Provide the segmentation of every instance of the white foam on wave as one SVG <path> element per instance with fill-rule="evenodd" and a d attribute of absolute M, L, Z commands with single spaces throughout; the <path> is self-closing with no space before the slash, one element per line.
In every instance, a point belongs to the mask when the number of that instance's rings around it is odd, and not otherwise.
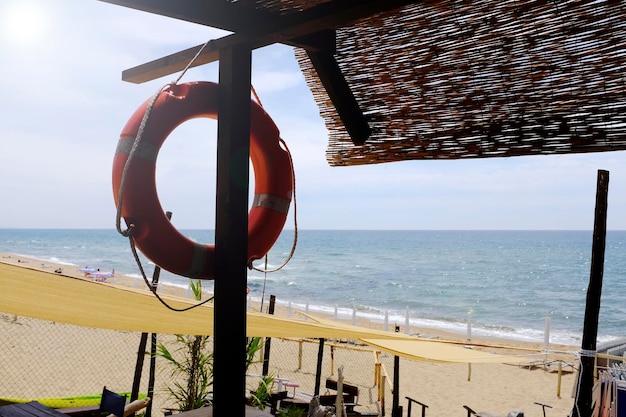
<path fill-rule="evenodd" d="M 19 254 L 15 254 L 16 258 L 22 257 L 27 258 L 38 261 L 44 262 L 48 262 L 62 265 L 71 266 L 77 266 L 76 264 L 66 261 L 62 260 L 59 258 L 53 256 L 45 257 L 40 257 L 31 255 Z"/>
<path fill-rule="evenodd" d="M 284 306 L 291 306 L 292 310 L 307 311 L 312 314 L 318 313 L 335 317 L 339 320 L 365 319 L 377 324 L 385 324 L 385 311 L 351 308 L 296 302 L 283 301 L 276 302 Z M 520 329 L 504 326 L 485 326 L 479 323 L 471 323 L 471 337 L 485 337 L 497 339 L 505 339 L 523 342 L 539 343 L 543 344 L 545 340 L 544 330 L 525 328 Z M 409 326 L 426 330 L 431 329 L 461 335 L 467 335 L 467 322 L 463 320 L 449 321 L 413 317 L 409 316 Z M 581 335 L 558 331 L 554 331 L 549 334 L 549 343 L 571 346 L 580 346 Z M 393 331 L 397 324 L 403 332 L 406 324 L 406 312 L 387 311 L 387 331 Z M 616 339 L 611 336 L 597 338 L 599 343 Z"/>
<path fill-rule="evenodd" d="M 47 259 L 50 263 L 51 262 L 63 265 L 72 266 L 77 266 L 76 264 L 66 261 L 64 261 L 56 257 L 51 257 Z"/>

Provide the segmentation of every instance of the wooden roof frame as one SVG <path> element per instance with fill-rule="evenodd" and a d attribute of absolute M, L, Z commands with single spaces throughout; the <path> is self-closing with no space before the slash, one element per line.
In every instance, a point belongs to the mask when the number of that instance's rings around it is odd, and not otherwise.
<path fill-rule="evenodd" d="M 219 60 L 220 51 L 243 44 L 255 49 L 275 43 L 281 43 L 305 49 L 343 123 L 355 144 L 363 144 L 371 134 L 371 130 L 348 85 L 333 55 L 335 51 L 335 38 L 334 29 L 373 15 L 397 9 L 410 4 L 419 3 L 415 0 L 387 0 L 383 2 L 375 0 L 333 0 L 297 13 L 279 15 L 259 9 L 252 10 L 235 3 L 211 0 L 197 0 L 181 2 L 174 2 L 167 0 L 99 0 L 109 3 L 233 32 L 221 38 L 174 53 L 123 71 L 122 80 L 134 83 L 142 83 L 181 71 L 201 51 L 190 68 Z"/>
<path fill-rule="evenodd" d="M 353 96 L 333 55 L 335 51 L 335 34 L 334 29 L 381 12 L 387 12 L 418 1 L 410 0 L 331 0 L 294 13 L 278 14 L 256 8 L 244 7 L 243 2 L 230 2 L 222 0 L 100 0 L 108 3 L 226 30 L 233 33 L 207 43 L 192 66 L 219 61 L 217 194 L 216 203 L 215 252 L 214 380 L 213 416 L 244 417 L 246 404 L 241 394 L 245 392 L 246 300 L 247 270 L 248 183 L 243 188 L 230 173 L 235 171 L 247 179 L 249 174 L 249 159 L 240 157 L 250 153 L 250 124 L 242 122 L 248 120 L 251 80 L 251 53 L 254 49 L 276 43 L 292 45 L 306 50 L 345 126 L 356 144 L 364 143 L 371 133 L 366 119 Z M 184 68 L 204 45 L 200 45 L 123 71 L 122 80 L 140 83 L 178 72 Z"/>

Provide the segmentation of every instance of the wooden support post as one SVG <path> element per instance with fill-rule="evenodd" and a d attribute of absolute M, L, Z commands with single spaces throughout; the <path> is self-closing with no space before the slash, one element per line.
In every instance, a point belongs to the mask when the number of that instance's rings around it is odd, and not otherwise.
<path fill-rule="evenodd" d="M 130 399 L 130 403 L 138 399 L 141 377 L 146 349 L 148 333 L 143 332 L 140 339 L 134 379 Z M 150 361 L 148 387 L 147 397 L 153 398 L 155 373 L 156 343 L 156 334 L 152 333 L 151 338 Z M 157 289 L 160 276 L 161 268 L 156 265 L 152 276 L 151 287 L 153 290 Z M 152 401 L 150 401 L 145 410 L 145 417 L 151 417 L 152 411 Z M 165 216 L 170 220 L 173 212 L 167 211 Z"/>
<path fill-rule="evenodd" d="M 387 383 L 387 377 L 388 376 L 384 375 L 380 378 L 380 387 L 379 385 L 380 394 L 378 397 L 380 400 L 380 413 L 383 417 L 385 414 L 385 386 Z"/>
<path fill-rule="evenodd" d="M 140 387 L 141 378 L 145 355 L 146 354 L 147 338 L 148 333 L 142 333 L 140 338 L 140 342 L 138 347 L 136 364 L 133 382 L 131 390 L 130 402 L 137 400 Z"/>
<path fill-rule="evenodd" d="M 320 391 L 321 381 L 321 377 L 323 357 L 324 345 L 325 340 L 322 337 L 319 341 L 319 345 L 317 363 L 316 376 L 314 392 L 314 395 L 319 395 Z"/>
<path fill-rule="evenodd" d="M 393 384 L 394 390 L 393 388 L 392 405 L 392 417 L 402 417 L 402 412 L 401 408 L 399 404 L 399 395 L 400 397 L 399 388 L 399 356 L 394 356 L 394 367 Z"/>
<path fill-rule="evenodd" d="M 330 362 L 330 375 L 333 376 L 334 376 L 334 364 L 335 366 L 334 357 L 334 346 L 331 345 L 330 348 L 331 361 Z"/>
<path fill-rule="evenodd" d="M 308 50 L 307 54 L 339 116 L 354 144 L 361 145 L 371 136 L 371 129 L 366 118 L 360 108 L 336 61 L 332 51 L 328 52 L 316 52 Z"/>
<path fill-rule="evenodd" d="M 214 383 L 213 416 L 245 417 L 245 387 L 247 280 L 247 245 L 250 136 L 251 50 L 246 44 L 220 50 L 218 102 L 217 167 L 217 182 L 215 238 L 215 267 L 214 348 Z"/>
<path fill-rule="evenodd" d="M 271 347 L 271 338 L 267 337 L 265 342 L 264 351 L 263 364 L 262 375 L 267 376 L 269 372 L 269 363 Z M 275 302 L 276 298 L 275 295 L 270 295 L 270 303 L 268 309 L 268 314 L 273 315 L 275 308 Z"/>
<path fill-rule="evenodd" d="M 157 340 L 157 333 L 151 333 L 150 355 L 149 372 L 147 395 L 152 399 L 154 398 L 154 390 L 156 374 L 156 362 Z M 145 417 L 152 417 L 152 407 L 153 401 L 151 400 L 147 405 L 145 413 Z"/>
<path fill-rule="evenodd" d="M 157 335 L 156 333 L 152 333 L 151 336 L 150 353 L 149 374 L 147 395 L 152 399 L 154 398 L 154 391 L 156 368 Z M 151 284 L 153 290 L 157 290 L 160 277 L 161 268 L 157 266 L 153 273 Z M 145 417 L 152 417 L 152 407 L 153 401 L 150 401 L 146 408 Z M 166 211 L 166 217 L 170 220 L 172 216 L 172 211 Z"/>
<path fill-rule="evenodd" d="M 559 360 L 558 365 L 558 373 L 557 392 L 557 398 L 561 399 L 561 395 L 562 375 L 562 361 Z"/>
<path fill-rule="evenodd" d="M 399 388 L 399 356 L 395 355 L 394 358 L 394 371 L 393 380 L 392 413 L 392 417 L 402 417 L 402 412 L 399 403 L 399 395 L 400 397 Z M 407 329 L 408 327 L 408 306 L 407 308 Z M 398 331 L 398 329 L 395 330 Z"/>
<path fill-rule="evenodd" d="M 571 417 L 590 417 L 592 413 L 592 393 L 594 382 L 594 368 L 601 295 L 605 249 L 607 204 L 608 197 L 609 171 L 598 170 L 595 213 L 590 279 L 587 293 L 583 333 L 581 347 L 580 370 L 578 384 L 578 393 Z"/>
<path fill-rule="evenodd" d="M 378 358 L 376 358 L 376 362 L 374 362 L 374 385 L 375 387 L 379 385 L 380 381 L 380 362 L 378 362 Z"/>

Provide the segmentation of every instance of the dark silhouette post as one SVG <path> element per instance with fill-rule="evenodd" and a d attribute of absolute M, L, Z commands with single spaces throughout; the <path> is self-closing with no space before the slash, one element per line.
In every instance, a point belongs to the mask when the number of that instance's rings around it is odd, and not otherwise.
<path fill-rule="evenodd" d="M 262 375 L 267 376 L 269 372 L 269 363 L 271 348 L 271 338 L 267 337 L 265 342 Z M 276 298 L 275 295 L 270 295 L 270 303 L 268 309 L 268 314 L 273 315 L 275 308 L 275 302 Z"/>
<path fill-rule="evenodd" d="M 607 207 L 609 175 L 608 171 L 598 170 L 593 240 L 590 279 L 587 294 L 583 333 L 581 347 L 580 370 L 578 384 L 578 392 L 571 417 L 592 417 L 592 393 L 594 382 L 594 372 L 598 326 L 600 307 L 605 249 Z"/>
<path fill-rule="evenodd" d="M 314 392 L 314 395 L 319 395 L 321 383 L 321 379 L 322 367 L 323 357 L 324 345 L 325 339 L 320 337 L 319 341 L 319 345 L 317 362 L 316 377 Z"/>
<path fill-rule="evenodd" d="M 140 380 L 141 382 L 141 373 L 143 368 L 144 358 L 146 351 L 147 339 L 148 333 L 143 332 L 140 339 L 134 379 L 131 393 L 130 402 L 134 401 L 138 399 Z M 148 388 L 147 397 L 153 398 L 155 375 L 155 367 L 156 351 L 157 337 L 156 333 L 151 333 L 151 340 L 149 374 Z M 158 265 L 154 268 L 151 284 L 152 292 L 157 290 L 161 269 Z M 152 413 L 152 401 L 150 401 L 147 406 L 145 412 L 145 417 L 151 417 Z M 171 211 L 166 211 L 166 217 L 170 220 L 172 215 Z"/>
<path fill-rule="evenodd" d="M 402 417 L 402 408 L 399 404 L 399 371 L 400 365 L 399 367 L 400 360 L 399 356 L 395 355 L 394 358 L 394 365 L 393 386 L 392 409 L 392 417 Z M 399 332 L 399 328 L 400 327 L 396 326 L 396 332 Z"/>
<path fill-rule="evenodd" d="M 241 44 L 230 48 L 221 49 L 219 53 L 219 66 L 216 203 L 215 240 L 214 321 L 213 416 L 245 417 L 246 332 L 248 241 L 248 208 L 251 104 L 250 105 L 252 51 L 249 45 Z"/>

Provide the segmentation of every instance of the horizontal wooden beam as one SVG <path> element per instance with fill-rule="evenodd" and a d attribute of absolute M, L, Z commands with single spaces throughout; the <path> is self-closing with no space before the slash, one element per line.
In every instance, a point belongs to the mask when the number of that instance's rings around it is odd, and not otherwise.
<path fill-rule="evenodd" d="M 250 33 L 258 22 L 276 18 L 274 14 L 265 9 L 259 9 L 243 6 L 238 2 L 230 2 L 222 0 L 100 0 L 100 1 L 155 14 L 199 24 L 232 32 L 245 33 Z"/>
<path fill-rule="evenodd" d="M 399 8 L 409 4 L 418 3 L 420 0 L 332 0 L 298 12 L 282 14 L 274 13 L 267 9 L 245 6 L 238 2 L 229 2 L 221 0 L 99 0 L 104 2 L 204 25 L 254 37 L 278 37 L 284 41 L 326 29 L 336 28 L 347 25 L 351 22 L 379 13 Z"/>
<path fill-rule="evenodd" d="M 203 45 L 198 45 L 170 55 L 122 71 L 122 80 L 125 81 L 138 84 L 176 73 L 183 70 L 198 52 L 202 49 Z M 219 52 L 222 48 L 215 46 L 215 41 L 210 41 L 206 46 L 202 52 L 190 66 L 191 68 L 217 61 L 219 58 Z"/>
<path fill-rule="evenodd" d="M 149 81 L 175 73 L 183 70 L 200 50 L 201 52 L 189 68 L 191 68 L 217 61 L 219 57 L 220 50 L 233 47 L 243 43 L 244 36 L 233 34 L 215 40 L 209 41 L 206 46 L 202 45 L 198 45 L 170 55 L 160 58 L 126 70 L 122 71 L 122 80 L 133 83 L 141 83 Z M 335 40 L 334 31 L 323 31 L 319 33 L 306 35 L 288 43 L 294 46 L 303 47 L 306 45 L 306 49 L 316 50 L 335 50 Z M 253 43 L 253 49 L 263 46 L 257 43 Z"/>
<path fill-rule="evenodd" d="M 210 42 L 199 56 L 194 66 L 208 63 L 217 60 L 217 52 L 223 48 L 230 48 L 242 43 L 250 45 L 255 49 L 275 43 L 282 43 L 317 51 L 333 49 L 334 45 L 328 45 L 328 40 L 320 44 L 312 43 L 309 38 L 310 34 L 325 33 L 329 29 L 345 26 L 356 20 L 418 2 L 418 0 L 334 0 L 302 11 L 283 15 L 270 14 L 256 10 L 242 13 L 241 21 L 250 23 L 247 27 L 227 36 Z M 217 2 L 194 0 L 181 1 L 161 0 L 99 0 L 110 3 L 224 29 L 239 27 L 240 23 L 232 23 L 239 18 L 230 14 L 235 10 L 224 6 L 217 6 Z M 136 83 L 146 82 L 182 70 L 202 46 L 197 46 L 124 71 L 123 80 Z M 323 37 L 313 36 L 319 41 Z M 213 6 L 216 11 L 213 16 Z"/>

